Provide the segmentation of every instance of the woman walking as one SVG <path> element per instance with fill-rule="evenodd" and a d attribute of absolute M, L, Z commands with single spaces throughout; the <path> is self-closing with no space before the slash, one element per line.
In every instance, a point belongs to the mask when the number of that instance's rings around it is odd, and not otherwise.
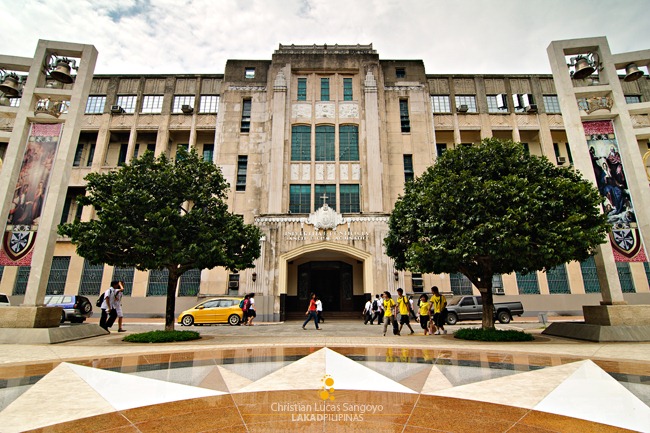
<path fill-rule="evenodd" d="M 302 326 L 302 330 L 306 330 L 305 325 L 313 318 L 315 325 L 316 329 L 320 331 L 317 312 L 317 307 L 316 303 L 317 299 L 316 295 L 312 293 L 308 308 L 306 314 L 308 316 Z"/>

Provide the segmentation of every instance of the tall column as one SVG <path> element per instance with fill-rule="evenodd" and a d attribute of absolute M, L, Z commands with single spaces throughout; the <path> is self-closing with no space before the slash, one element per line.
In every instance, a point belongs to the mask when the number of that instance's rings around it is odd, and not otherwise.
<path fill-rule="evenodd" d="M 286 125 L 286 110 L 287 88 L 287 81 L 283 70 L 281 69 L 278 73 L 274 82 L 273 90 L 272 119 L 272 131 L 270 155 L 269 180 L 269 190 L 268 213 L 282 213 L 283 195 L 284 161 L 284 149 Z M 290 66 L 288 65 L 284 68 L 290 71 Z"/>
<path fill-rule="evenodd" d="M 364 193 L 368 200 L 368 212 L 383 212 L 382 175 L 381 149 L 379 127 L 380 129 L 379 116 L 379 112 L 376 80 L 371 70 L 368 70 L 364 83 L 365 101 L 365 113 L 366 157 L 366 169 L 368 178 L 368 182 L 364 185 L 365 189 Z"/>

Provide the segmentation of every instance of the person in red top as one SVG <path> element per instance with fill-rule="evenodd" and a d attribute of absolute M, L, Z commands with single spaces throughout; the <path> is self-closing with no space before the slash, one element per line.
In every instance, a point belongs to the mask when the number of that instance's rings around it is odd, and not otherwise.
<path fill-rule="evenodd" d="M 315 294 L 312 293 L 308 309 L 306 315 L 308 316 L 302 326 L 302 330 L 306 330 L 305 326 L 313 317 L 315 325 L 317 330 L 320 330 L 318 319 L 316 302 L 317 298 Z"/>

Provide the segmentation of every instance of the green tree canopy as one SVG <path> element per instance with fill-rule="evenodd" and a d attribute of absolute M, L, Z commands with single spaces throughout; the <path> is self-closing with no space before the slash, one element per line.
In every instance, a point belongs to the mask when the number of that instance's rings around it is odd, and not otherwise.
<path fill-rule="evenodd" d="M 175 161 L 162 155 L 155 159 L 151 151 L 116 171 L 105 173 L 92 173 L 86 176 L 86 195 L 78 198 L 81 205 L 93 205 L 97 218 L 87 222 L 77 221 L 59 226 L 59 234 L 68 236 L 76 246 L 78 254 L 95 264 L 104 263 L 115 266 L 133 266 L 140 270 L 165 269 L 169 271 L 165 328 L 171 330 L 174 326 L 175 291 L 178 279 L 186 271 L 194 268 L 209 269 L 220 265 L 232 271 L 253 267 L 253 262 L 260 254 L 260 241 L 261 233 L 256 226 L 244 224 L 242 217 L 229 212 L 226 202 L 228 186 L 219 168 L 209 161 L 203 161 L 194 150 L 190 152 L 180 149 Z"/>
<path fill-rule="evenodd" d="M 556 167 L 547 158 L 529 155 L 520 143 L 485 138 L 478 146 L 461 146 L 446 152 L 422 176 L 406 184 L 404 195 L 398 199 L 389 220 L 390 231 L 385 241 L 388 256 L 394 258 L 397 268 L 427 273 L 463 273 L 478 288 L 483 298 L 483 328 L 493 328 L 492 274 L 527 273 L 554 267 L 573 260 L 583 261 L 594 253 L 596 247 L 604 241 L 607 229 L 606 218 L 600 211 L 602 198 L 592 184 L 571 168 Z"/>

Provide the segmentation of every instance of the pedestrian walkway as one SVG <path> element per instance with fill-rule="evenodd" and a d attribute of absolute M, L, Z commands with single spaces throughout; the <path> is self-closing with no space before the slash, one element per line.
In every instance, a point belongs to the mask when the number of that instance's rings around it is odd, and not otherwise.
<path fill-rule="evenodd" d="M 0 345 L 0 378 L 7 384 L 0 391 L 0 432 L 36 431 L 205 432 L 361 431 L 404 432 L 450 431 L 507 432 L 650 431 L 650 343 L 592 343 L 541 335 L 542 325 L 532 320 L 516 320 L 510 324 L 497 326 L 525 330 L 535 335 L 535 341 L 524 343 L 491 343 L 454 340 L 452 332 L 465 324 L 449 327 L 451 334 L 438 336 L 382 336 L 381 326 L 363 325 L 363 321 L 327 321 L 321 331 L 301 329 L 301 322 L 261 323 L 254 327 L 212 326 L 184 328 L 199 331 L 203 338 L 194 342 L 148 345 L 122 342 L 123 333 L 52 345 Z M 128 333 L 164 328 L 162 319 L 132 319 L 124 320 Z"/>

